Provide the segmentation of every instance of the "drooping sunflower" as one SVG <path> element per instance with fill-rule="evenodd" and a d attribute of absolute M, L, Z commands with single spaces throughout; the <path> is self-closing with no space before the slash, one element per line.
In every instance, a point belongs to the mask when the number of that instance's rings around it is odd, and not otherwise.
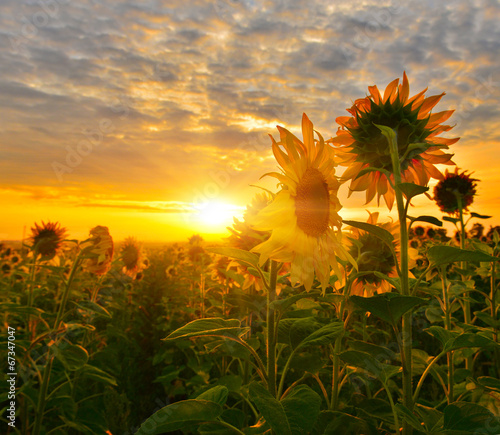
<path fill-rule="evenodd" d="M 43 220 L 41 225 L 35 224 L 36 225 L 30 229 L 32 233 L 30 239 L 32 242 L 32 251 L 41 256 L 42 261 L 53 259 L 57 254 L 62 246 L 62 243 L 67 234 L 65 228 L 61 227 L 58 222 L 50 222 L 44 223 Z"/>
<path fill-rule="evenodd" d="M 90 237 L 87 241 L 83 243 L 82 247 L 87 257 L 83 264 L 83 269 L 96 275 L 103 275 L 107 273 L 111 267 L 111 262 L 113 257 L 114 249 L 113 239 L 109 233 L 109 229 L 104 226 L 97 226 L 93 228 L 89 232 Z"/>
<path fill-rule="evenodd" d="M 146 268 L 145 259 L 142 248 L 139 244 L 136 239 L 132 237 L 127 237 L 124 241 L 120 251 L 121 260 L 124 265 L 122 271 L 127 275 L 135 279 L 138 273 Z"/>
<path fill-rule="evenodd" d="M 352 283 L 351 294 L 368 297 L 378 293 L 391 292 L 391 286 L 389 282 L 381 276 L 377 276 L 374 272 L 379 272 L 389 277 L 398 277 L 397 271 L 396 258 L 399 262 L 399 223 L 390 221 L 383 223 L 378 222 L 379 212 L 369 213 L 369 217 L 367 223 L 378 226 L 390 232 L 394 237 L 394 241 L 393 250 L 379 238 L 372 234 L 351 226 L 350 233 L 347 237 L 347 243 L 349 252 L 357 263 L 359 275 Z M 417 249 L 409 248 L 410 257 L 409 264 L 410 269 L 415 266 L 415 259 L 418 253 Z M 397 255 L 395 259 L 393 251 Z"/>
<path fill-rule="evenodd" d="M 335 175 L 335 163 L 333 149 L 326 147 L 321 135 L 317 132 L 318 139 L 314 138 L 313 124 L 304 113 L 302 120 L 303 142 L 286 129 L 278 126 L 281 140 L 277 143 L 271 135 L 273 153 L 283 172 L 266 174 L 277 178 L 281 187 L 274 200 L 250 220 L 255 230 L 272 232 L 269 239 L 253 248 L 252 251 L 259 253 L 261 265 L 268 259 L 291 263 L 290 278 L 293 284 L 300 282 L 308 291 L 312 287 L 315 271 L 323 289 L 328 285 L 331 267 L 338 273 L 337 255 L 345 260 L 349 255 L 341 243 L 341 229 L 342 222 L 338 212 L 342 208 L 337 195 L 339 183 Z"/>
<path fill-rule="evenodd" d="M 370 93 L 367 97 L 356 100 L 354 104 L 348 111 L 352 116 L 341 116 L 335 120 L 340 126 L 335 137 L 326 142 L 335 145 L 342 165 L 348 167 L 342 176 L 343 181 L 350 180 L 349 195 L 354 191 L 366 191 L 366 203 L 370 202 L 376 194 L 378 203 L 382 196 L 390 210 L 394 201 L 394 177 L 389 144 L 377 125 L 388 126 L 396 132 L 402 178 L 402 182 L 409 182 L 424 186 L 428 184 L 430 178 L 443 179 L 443 174 L 433 165 L 440 164 L 454 164 L 451 160 L 452 155 L 441 151 L 459 140 L 459 138 L 449 139 L 436 136 L 450 130 L 452 126 L 440 124 L 452 116 L 453 110 L 449 110 L 431 114 L 431 111 L 445 93 L 425 98 L 426 89 L 410 98 L 408 78 L 404 72 L 401 85 L 397 79 L 390 83 L 382 96 L 376 85 L 368 87 Z M 368 168 L 374 169 L 359 176 L 361 172 Z"/>
<path fill-rule="evenodd" d="M 451 173 L 447 170 L 444 177 L 434 188 L 434 198 L 441 211 L 450 214 L 456 214 L 460 212 L 460 209 L 467 211 L 469 206 L 472 204 L 476 193 L 477 183 L 477 179 L 471 178 L 471 174 L 467 174 L 465 170 L 460 174 L 457 167 L 455 171 Z"/>

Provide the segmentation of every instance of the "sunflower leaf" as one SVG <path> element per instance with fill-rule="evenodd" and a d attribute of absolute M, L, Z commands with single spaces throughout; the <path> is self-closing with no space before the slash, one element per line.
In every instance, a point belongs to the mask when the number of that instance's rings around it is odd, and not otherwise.
<path fill-rule="evenodd" d="M 361 222 L 348 220 L 343 220 L 343 223 L 365 231 L 377 237 L 389 245 L 389 247 L 393 248 L 393 244 L 394 238 L 392 234 L 387 230 L 383 228 L 376 225 L 370 224 L 365 222 Z"/>
<path fill-rule="evenodd" d="M 481 219 L 488 219 L 492 217 L 492 216 L 485 215 L 481 215 L 477 213 L 472 212 L 471 211 L 470 216 L 473 217 Z"/>
<path fill-rule="evenodd" d="M 432 224 L 441 227 L 443 226 L 443 223 L 438 219 L 432 216 L 422 215 L 423 216 L 415 217 L 407 216 L 407 218 L 411 221 L 412 225 L 415 222 L 424 222 Z"/>
<path fill-rule="evenodd" d="M 258 255 L 247 251 L 235 248 L 225 247 L 213 247 L 211 248 L 207 248 L 206 250 L 213 253 L 235 259 L 250 265 L 258 269 L 259 267 L 258 262 L 259 264 L 259 259 Z"/>
<path fill-rule="evenodd" d="M 378 172 L 383 174 L 389 179 L 391 175 L 391 172 L 385 169 L 381 168 L 370 167 L 366 167 L 359 171 L 359 172 L 354 179 L 355 180 L 363 176 L 368 173 L 373 172 Z"/>
<path fill-rule="evenodd" d="M 442 219 L 446 221 L 451 222 L 455 224 L 459 222 L 460 221 L 459 219 L 447 216 L 443 216 L 443 218 Z"/>
<path fill-rule="evenodd" d="M 235 337 L 239 336 L 249 328 L 242 328 L 240 320 L 234 319 L 227 320 L 220 318 L 206 318 L 204 319 L 199 319 L 192 321 L 171 333 L 165 338 L 163 340 L 168 341 L 205 336 L 231 336 Z"/>
<path fill-rule="evenodd" d="M 441 245 L 443 246 L 432 246 L 427 252 L 427 256 L 432 265 L 436 267 L 448 264 L 454 262 L 491 262 L 500 260 L 500 258 L 492 256 L 482 251 L 476 251 L 466 250 L 451 246 Z"/>
<path fill-rule="evenodd" d="M 426 302 L 426 300 L 421 298 L 410 296 L 400 295 L 392 293 L 383 293 L 383 294 L 370 297 L 352 296 L 348 299 L 359 307 L 369 312 L 390 324 L 395 325 L 402 316 L 405 313 L 413 308 Z"/>
<path fill-rule="evenodd" d="M 396 185 L 396 188 L 400 190 L 405 196 L 408 200 L 416 196 L 424 193 L 428 191 L 430 189 L 427 187 L 423 186 L 412 183 L 400 183 Z"/>

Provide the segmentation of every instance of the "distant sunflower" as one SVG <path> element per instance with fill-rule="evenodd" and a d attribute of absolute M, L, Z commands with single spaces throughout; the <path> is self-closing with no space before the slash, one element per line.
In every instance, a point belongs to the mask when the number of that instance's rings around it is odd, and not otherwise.
<path fill-rule="evenodd" d="M 124 273 L 132 278 L 136 278 L 137 274 L 142 271 L 146 267 L 144 255 L 142 249 L 142 247 L 138 244 L 137 240 L 132 237 L 127 237 L 124 241 L 120 251 L 121 260 L 124 265 L 122 271 Z"/>
<path fill-rule="evenodd" d="M 337 154 L 341 160 L 341 165 L 348 166 L 341 179 L 345 181 L 350 180 L 350 194 L 354 191 L 366 191 L 366 203 L 370 202 L 377 193 L 377 202 L 382 196 L 390 210 L 394 201 L 394 177 L 390 150 L 388 142 L 376 125 L 388 126 L 396 131 L 402 177 L 402 181 L 426 186 L 431 178 L 443 179 L 443 174 L 433 165 L 440 164 L 452 164 L 451 155 L 441 151 L 459 140 L 459 138 L 449 139 L 436 137 L 441 133 L 450 130 L 452 126 L 439 124 L 451 117 L 452 110 L 431 114 L 431 110 L 440 100 L 445 93 L 425 98 L 426 89 L 409 99 L 409 82 L 404 72 L 402 84 L 398 85 L 399 79 L 392 81 L 385 90 L 383 98 L 376 85 L 369 87 L 370 96 L 356 100 L 351 109 L 347 109 L 352 116 L 337 117 L 336 121 L 340 126 L 336 137 L 326 142 L 338 146 Z M 368 168 L 375 169 L 360 176 L 360 172 Z"/>
<path fill-rule="evenodd" d="M 90 230 L 90 238 L 82 246 L 88 257 L 83 264 L 83 268 L 87 271 L 96 275 L 103 275 L 107 273 L 111 267 L 111 262 L 113 257 L 114 249 L 113 239 L 112 238 L 107 227 L 103 226 L 97 226 Z"/>
<path fill-rule="evenodd" d="M 275 177 L 280 181 L 281 189 L 270 204 L 265 207 L 250 222 L 257 231 L 272 231 L 270 238 L 251 250 L 260 254 L 261 265 L 268 259 L 291 263 L 290 278 L 292 283 L 301 282 L 308 291 L 312 287 L 315 271 L 323 289 L 328 285 L 331 266 L 338 273 L 337 255 L 345 259 L 349 255 L 341 243 L 341 229 L 342 221 L 338 213 L 341 208 L 337 195 L 339 183 L 335 175 L 335 165 L 333 150 L 325 146 L 325 142 L 319 133 L 317 141 L 314 137 L 313 124 L 304 113 L 302 120 L 303 142 L 287 130 L 278 126 L 281 141 L 277 142 L 271 137 L 274 156 L 282 168 L 282 173 L 273 173 L 267 174 Z"/>
<path fill-rule="evenodd" d="M 450 214 L 457 214 L 460 210 L 467 211 L 469 206 L 473 203 L 474 197 L 476 193 L 477 183 L 477 179 L 471 178 L 471 174 L 467 174 L 466 171 L 459 173 L 457 168 L 455 168 L 455 172 L 451 173 L 447 170 L 444 177 L 434 188 L 434 198 L 441 211 Z"/>
<path fill-rule="evenodd" d="M 41 255 L 41 261 L 54 259 L 60 249 L 63 241 L 67 234 L 65 228 L 61 227 L 58 222 L 50 222 L 44 223 L 43 220 L 41 225 L 35 224 L 35 226 L 31 228 L 32 234 L 30 238 L 32 242 L 32 249 L 37 255 Z"/>

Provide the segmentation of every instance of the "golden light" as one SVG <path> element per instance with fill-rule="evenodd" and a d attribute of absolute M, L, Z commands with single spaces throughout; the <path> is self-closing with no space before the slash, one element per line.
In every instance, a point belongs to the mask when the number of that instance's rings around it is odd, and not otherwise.
<path fill-rule="evenodd" d="M 241 217 L 245 207 L 237 206 L 218 201 L 210 201 L 205 203 L 195 206 L 196 213 L 195 213 L 197 224 L 213 231 L 224 231 L 227 226 L 231 226 L 233 222 L 233 217 Z"/>

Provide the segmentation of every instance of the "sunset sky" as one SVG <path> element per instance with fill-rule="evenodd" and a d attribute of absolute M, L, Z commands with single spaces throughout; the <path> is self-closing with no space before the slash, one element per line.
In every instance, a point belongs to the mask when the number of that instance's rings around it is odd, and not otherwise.
<path fill-rule="evenodd" d="M 462 137 L 451 149 L 457 167 L 474 172 L 479 194 L 470 210 L 495 217 L 482 223 L 487 227 L 500 224 L 500 1 L 458 1 L 248 0 L 183 1 L 177 0 L 0 0 L 0 240 L 18 240 L 29 234 L 34 222 L 59 221 L 74 238 L 85 238 L 90 228 L 106 224 L 116 241 L 132 235 L 143 241 L 183 241 L 196 232 L 208 240 L 219 237 L 234 215 L 240 215 L 260 186 L 276 190 L 274 178 L 258 180 L 264 173 L 277 170 L 268 133 L 276 136 L 278 123 L 300 135 L 301 116 L 304 111 L 326 139 L 336 135 L 336 117 L 345 115 L 355 99 L 366 96 L 368 87 L 375 84 L 381 89 L 406 71 L 410 82 L 410 96 L 428 87 L 427 96 L 447 92 L 434 111 L 455 109 L 449 123 L 456 126 L 443 137 Z M 347 184 L 341 187 L 342 218 L 366 220 L 363 192 L 347 197 Z M 443 216 L 434 203 L 423 197 L 412 214 Z M 386 207 L 371 207 L 387 217 Z"/>

